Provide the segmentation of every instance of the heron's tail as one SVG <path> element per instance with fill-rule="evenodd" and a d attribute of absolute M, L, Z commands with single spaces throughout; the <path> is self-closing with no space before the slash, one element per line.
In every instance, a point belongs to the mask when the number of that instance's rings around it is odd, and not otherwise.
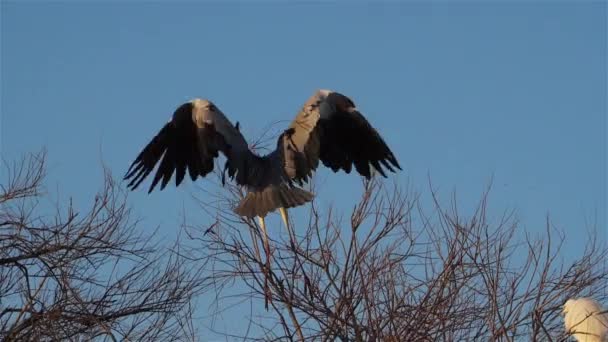
<path fill-rule="evenodd" d="M 308 191 L 295 187 L 291 187 L 287 185 L 277 185 L 268 187 L 261 191 L 254 191 L 247 193 L 246 197 L 240 201 L 239 205 L 234 210 L 238 215 L 252 218 L 258 216 L 263 217 L 268 213 L 280 207 L 286 208 L 290 208 L 302 205 L 312 200 L 314 195 Z"/>

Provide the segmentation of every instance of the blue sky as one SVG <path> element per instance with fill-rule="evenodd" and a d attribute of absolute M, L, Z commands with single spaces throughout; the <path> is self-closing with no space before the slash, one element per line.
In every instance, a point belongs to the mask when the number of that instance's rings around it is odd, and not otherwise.
<path fill-rule="evenodd" d="M 576 258 L 587 237 L 583 232 L 595 222 L 604 241 L 608 238 L 606 223 L 606 111 L 606 4 L 602 2 L 437 2 L 279 3 L 153 2 L 23 3 L 3 1 L 1 7 L 1 99 L 0 146 L 3 159 L 11 159 L 46 146 L 49 153 L 49 189 L 85 202 L 100 188 L 102 160 L 119 177 L 144 145 L 161 128 L 178 105 L 196 96 L 212 99 L 232 120 L 239 120 L 247 137 L 252 138 L 273 120 L 291 119 L 316 88 L 331 88 L 350 96 L 388 142 L 405 170 L 392 178 L 428 195 L 428 175 L 445 199 L 455 190 L 462 208 L 472 208 L 493 176 L 490 206 L 496 215 L 507 209 L 515 209 L 522 228 L 541 233 L 547 215 L 567 234 L 566 259 Z M 159 224 L 161 234 L 171 235 L 184 207 L 190 206 L 193 188 L 188 180 L 185 186 L 148 196 L 145 191 L 134 192 L 129 201 L 151 230 Z M 318 177 L 325 185 L 318 195 L 322 204 L 338 200 L 348 210 L 361 189 L 358 177 L 337 175 L 321 170 Z"/>

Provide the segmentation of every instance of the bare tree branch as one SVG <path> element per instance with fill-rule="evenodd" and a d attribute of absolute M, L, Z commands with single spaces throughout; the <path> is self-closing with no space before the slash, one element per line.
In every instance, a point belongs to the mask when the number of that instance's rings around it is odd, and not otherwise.
<path fill-rule="evenodd" d="M 273 303 L 264 323 L 252 315 L 251 320 L 264 332 L 264 336 L 229 336 L 250 339 L 277 340 L 302 340 L 296 332 L 301 329 L 306 340 L 376 341 L 497 340 L 504 341 L 531 340 L 559 341 L 567 338 L 560 313 L 565 299 L 585 294 L 604 301 L 608 293 L 608 270 L 605 263 L 608 250 L 593 237 L 579 260 L 569 264 L 560 260 L 566 237 L 547 220 L 545 234 L 535 237 L 524 231 L 510 211 L 494 222 L 487 215 L 488 190 L 471 216 L 466 218 L 459 212 L 455 195 L 447 209 L 441 205 L 437 193 L 431 189 L 432 206 L 423 205 L 419 197 L 396 186 L 388 186 L 375 179 L 364 183 L 361 198 L 346 220 L 330 207 L 322 210 L 313 202 L 306 222 L 293 222 L 297 236 L 292 240 L 284 231 L 271 233 L 271 264 L 268 281 Z M 245 220 L 233 214 L 231 208 L 243 195 L 242 189 L 227 185 L 229 192 L 206 193 L 205 200 L 200 199 L 201 207 L 216 219 L 212 227 L 189 227 L 188 236 L 195 243 L 190 256 L 207 262 L 214 267 L 207 280 L 215 285 L 217 307 L 226 309 L 232 301 L 259 303 L 264 301 L 265 262 L 258 252 L 262 242 L 259 228 L 254 220 Z M 250 291 L 235 293 L 231 289 L 234 284 L 247 287 Z"/>
<path fill-rule="evenodd" d="M 79 210 L 70 200 L 65 208 L 58 207 L 54 216 L 40 216 L 39 203 L 44 194 L 45 152 L 28 156 L 18 163 L 6 164 L 7 182 L 2 185 L 0 195 L 0 335 L 4 341 L 97 340 L 194 340 L 195 332 L 190 322 L 192 312 L 191 301 L 201 286 L 197 269 L 177 254 L 154 244 L 152 236 L 141 233 L 126 203 L 126 195 L 114 182 L 107 171 L 101 188 L 88 210 Z M 173 249 L 180 249 L 177 241 Z"/>

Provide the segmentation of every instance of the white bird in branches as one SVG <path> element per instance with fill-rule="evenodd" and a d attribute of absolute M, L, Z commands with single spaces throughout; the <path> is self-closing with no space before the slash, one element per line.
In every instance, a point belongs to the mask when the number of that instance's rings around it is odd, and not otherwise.
<path fill-rule="evenodd" d="M 579 298 L 577 299 L 571 299 L 567 300 L 563 307 L 564 321 L 566 332 L 580 342 L 608 342 L 608 312 L 602 309 L 601 304 L 590 298 Z"/>

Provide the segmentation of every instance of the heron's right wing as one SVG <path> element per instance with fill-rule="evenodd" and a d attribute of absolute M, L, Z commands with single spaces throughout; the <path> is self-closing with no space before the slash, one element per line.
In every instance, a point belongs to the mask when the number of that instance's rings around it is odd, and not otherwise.
<path fill-rule="evenodd" d="M 225 153 L 231 149 L 246 147 L 245 141 L 241 134 L 215 106 L 211 102 L 204 100 L 195 100 L 184 104 L 175 111 L 172 118 L 144 148 L 131 165 L 124 178 L 131 181 L 127 186 L 132 190 L 136 189 L 141 183 L 153 170 L 156 165 L 160 162 L 148 192 L 152 191 L 161 180 L 160 190 L 164 189 L 175 171 L 175 183 L 178 187 L 183 180 L 187 170 L 193 182 L 199 176 L 204 177 L 214 169 L 214 158 L 218 157 L 220 151 Z"/>

